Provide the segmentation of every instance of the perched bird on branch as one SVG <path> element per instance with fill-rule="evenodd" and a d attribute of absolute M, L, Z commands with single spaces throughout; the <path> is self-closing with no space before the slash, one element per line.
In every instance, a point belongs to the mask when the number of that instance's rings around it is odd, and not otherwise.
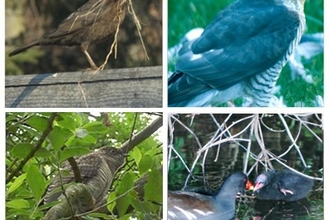
<path fill-rule="evenodd" d="M 64 205 L 60 204 L 55 206 L 47 212 L 54 213 L 59 213 L 61 217 L 70 216 L 70 209 L 68 209 L 68 202 L 63 193 L 61 185 L 68 189 L 65 192 L 70 195 L 69 201 L 70 205 L 80 212 L 85 212 L 99 206 L 101 204 L 106 200 L 106 196 L 114 178 L 116 172 L 124 163 L 125 156 L 121 149 L 110 147 L 101 147 L 99 150 L 78 158 L 76 161 L 80 173 L 82 186 L 78 187 L 74 185 L 64 186 L 75 181 L 73 170 L 70 164 L 66 162 L 63 166 L 63 170 L 67 170 L 65 172 L 61 172 L 61 175 L 56 175 L 48 187 L 44 200 L 46 204 L 59 200 L 63 201 Z M 81 198 L 87 201 L 80 201 Z M 47 214 L 47 216 L 52 216 L 54 215 Z M 79 205 L 83 206 L 85 207 L 79 207 Z"/>
<path fill-rule="evenodd" d="M 90 43 L 103 41 L 115 33 L 124 19 L 126 11 L 126 0 L 90 0 L 79 8 L 59 24 L 59 26 L 39 39 L 25 46 L 19 48 L 11 52 L 8 56 L 12 56 L 22 52 L 34 46 L 41 45 L 58 45 L 67 46 L 80 45 L 82 50 L 91 66 L 94 70 L 98 68 L 87 51 Z"/>
<path fill-rule="evenodd" d="M 52 207 L 52 208 L 48 210 L 43 219 L 44 220 L 56 220 L 60 219 L 74 215 L 78 213 L 83 213 L 92 209 L 95 207 L 95 201 L 90 191 L 86 185 L 81 183 L 77 183 L 77 184 L 69 186 L 65 191 L 65 195 L 66 196 L 62 195 L 57 199 L 61 202 Z"/>
<path fill-rule="evenodd" d="M 215 18 L 205 29 L 201 36 L 194 40 L 186 43 L 179 52 L 174 72 L 168 80 L 168 100 L 169 106 L 206 106 L 217 105 L 243 96 L 250 97 L 252 101 L 251 106 L 268 106 L 277 80 L 282 69 L 300 40 L 305 26 L 304 6 L 305 0 L 237 0 L 218 14 Z"/>

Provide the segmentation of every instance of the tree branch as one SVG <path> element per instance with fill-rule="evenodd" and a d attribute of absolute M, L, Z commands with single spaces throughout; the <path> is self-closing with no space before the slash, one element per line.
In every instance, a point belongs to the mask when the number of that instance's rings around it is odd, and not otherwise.
<path fill-rule="evenodd" d="M 76 184 L 77 183 L 81 183 L 82 181 L 81 174 L 79 168 L 75 159 L 73 158 L 75 157 L 72 157 L 68 158 L 68 160 L 72 169 L 74 176 Z"/>
<path fill-rule="evenodd" d="M 6 183 L 10 182 L 24 166 L 34 155 L 38 150 L 39 149 L 41 148 L 42 144 L 51 131 L 53 127 L 52 126 L 56 116 L 57 116 L 57 113 L 52 113 L 49 119 L 48 120 L 48 125 L 41 136 L 37 142 L 35 146 L 30 152 L 21 162 L 17 167 L 9 176 L 6 180 Z"/>
<path fill-rule="evenodd" d="M 129 140 L 124 143 L 121 147 L 121 148 L 123 151 L 124 152 L 128 152 L 136 146 L 149 137 L 159 128 L 163 125 L 163 117 L 159 117 L 155 120 L 148 126 L 143 130 L 138 133 L 138 134 L 134 136 Z"/>

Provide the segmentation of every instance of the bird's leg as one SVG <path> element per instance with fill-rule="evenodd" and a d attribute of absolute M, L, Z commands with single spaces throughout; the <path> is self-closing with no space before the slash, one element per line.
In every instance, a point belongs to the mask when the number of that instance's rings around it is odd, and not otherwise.
<path fill-rule="evenodd" d="M 286 193 L 293 195 L 294 193 L 290 190 L 288 190 L 282 187 L 282 185 L 283 185 L 281 181 L 280 180 L 277 184 L 278 188 L 280 191 L 280 192 L 284 193 L 282 194 L 286 196 L 288 194 Z"/>
<path fill-rule="evenodd" d="M 89 44 L 90 43 L 84 42 L 81 44 L 81 48 L 87 59 L 90 64 L 92 69 L 95 70 L 99 69 L 98 68 L 89 54 L 87 50 L 88 48 Z"/>
<path fill-rule="evenodd" d="M 292 195 L 294 194 L 291 190 L 287 190 L 283 188 L 279 190 L 285 195 L 288 193 Z"/>

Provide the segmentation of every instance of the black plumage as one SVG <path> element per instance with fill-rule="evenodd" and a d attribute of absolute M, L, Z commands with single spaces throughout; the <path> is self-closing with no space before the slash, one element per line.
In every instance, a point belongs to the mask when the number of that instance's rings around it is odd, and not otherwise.
<path fill-rule="evenodd" d="M 275 170 L 270 170 L 272 171 L 262 173 L 258 175 L 255 181 L 254 193 L 258 199 L 263 200 L 274 200 L 295 201 L 301 199 L 307 196 L 307 195 L 313 186 L 313 180 L 311 179 L 289 170 L 283 170 L 279 171 Z"/>

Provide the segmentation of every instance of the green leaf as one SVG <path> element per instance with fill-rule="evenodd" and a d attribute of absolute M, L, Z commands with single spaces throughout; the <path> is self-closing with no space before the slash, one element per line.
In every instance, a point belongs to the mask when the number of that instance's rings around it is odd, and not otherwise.
<path fill-rule="evenodd" d="M 47 128 L 48 124 L 48 119 L 41 115 L 37 114 L 33 116 L 29 118 L 29 119 L 25 122 L 29 125 L 39 131 L 43 131 Z"/>
<path fill-rule="evenodd" d="M 26 220 L 24 219 L 32 219 L 30 218 L 29 217 L 31 213 L 31 210 L 29 209 L 23 209 L 9 208 L 7 212 L 6 213 L 6 219 L 18 219 L 18 215 L 20 220 L 22 219 Z"/>
<path fill-rule="evenodd" d="M 26 157 L 31 151 L 33 147 L 34 146 L 28 143 L 18 143 L 18 144 L 14 146 L 11 152 L 13 157 L 21 159 Z"/>
<path fill-rule="evenodd" d="M 145 184 L 144 189 L 144 196 L 146 200 L 154 201 L 157 202 L 161 203 L 162 201 L 162 194 L 163 184 L 162 175 L 160 171 L 156 169 L 153 169 L 149 174 L 148 178 L 148 182 Z"/>
<path fill-rule="evenodd" d="M 12 184 L 10 186 L 7 192 L 7 195 L 14 191 L 22 185 L 26 178 L 26 173 L 23 173 L 23 174 L 16 178 Z"/>
<path fill-rule="evenodd" d="M 109 219 L 113 219 L 111 220 L 117 219 L 113 216 L 109 216 L 109 214 L 101 213 L 92 213 L 88 215 L 89 219 L 97 220 L 102 219 L 106 220 Z"/>
<path fill-rule="evenodd" d="M 130 152 L 131 158 L 132 156 L 135 161 L 137 165 L 138 164 L 139 164 L 141 160 L 142 156 L 141 152 L 139 148 L 135 147 L 133 151 Z"/>
<path fill-rule="evenodd" d="M 140 173 L 143 174 L 149 170 L 152 166 L 152 162 L 153 160 L 151 156 L 149 155 L 144 155 L 141 160 L 139 164 L 138 163 L 138 168 Z"/>
<path fill-rule="evenodd" d="M 21 199 L 17 199 L 13 200 L 6 202 L 6 207 L 10 208 L 19 209 L 29 208 L 30 206 L 27 200 Z"/>
<path fill-rule="evenodd" d="M 118 195 L 121 195 L 132 189 L 134 185 L 134 174 L 130 172 L 126 172 L 123 177 L 118 187 L 117 192 Z M 121 216 L 125 214 L 128 208 L 131 203 L 131 196 L 128 194 L 124 196 L 117 199 L 117 207 L 119 214 L 119 216 Z"/>
<path fill-rule="evenodd" d="M 60 127 L 68 129 L 72 131 L 75 131 L 76 128 L 80 126 L 77 120 L 76 119 L 76 113 L 70 113 L 64 112 L 66 113 L 61 113 L 60 112 L 59 117 L 56 118 L 56 121 L 57 123 Z"/>
<path fill-rule="evenodd" d="M 70 157 L 85 155 L 85 154 L 89 153 L 89 150 L 85 148 L 79 147 L 75 147 L 77 148 L 68 148 L 64 149 L 62 153 L 61 152 L 60 161 L 63 161 Z"/>
<path fill-rule="evenodd" d="M 121 180 L 121 181 L 119 185 L 117 190 L 117 194 L 120 195 L 125 193 L 131 189 L 133 188 L 134 184 L 134 174 L 131 172 L 126 172 Z"/>
<path fill-rule="evenodd" d="M 82 126 L 83 122 L 82 115 L 83 117 L 84 113 L 75 113 L 77 114 L 73 114 L 72 117 L 74 117 L 74 119 L 76 123 L 78 126 L 76 127 L 78 127 Z"/>
<path fill-rule="evenodd" d="M 15 197 L 17 198 L 21 198 L 25 199 L 23 198 L 31 199 L 33 196 L 31 191 L 27 189 L 20 189 L 20 190 L 16 192 Z"/>
<path fill-rule="evenodd" d="M 87 135 L 87 136 L 79 140 L 81 142 L 87 144 L 94 144 L 98 141 L 97 140 L 94 136 L 90 135 Z"/>
<path fill-rule="evenodd" d="M 40 148 L 40 150 L 39 148 L 35 154 L 35 157 L 46 158 L 48 158 L 52 156 L 52 155 L 48 150 L 44 148 Z"/>
<path fill-rule="evenodd" d="M 144 200 L 145 201 L 135 200 L 137 199 L 133 200 L 132 201 L 132 205 L 136 211 L 137 210 L 140 211 L 142 215 L 146 214 L 149 215 L 153 212 L 155 212 L 160 209 L 160 206 Z M 149 218 L 145 216 L 145 217 L 142 218 L 142 217 L 139 219 L 153 219 L 149 217 Z"/>
<path fill-rule="evenodd" d="M 56 126 L 55 126 L 48 136 L 49 139 L 52 145 L 55 150 L 59 150 L 65 143 L 73 134 L 70 130 Z"/>
<path fill-rule="evenodd" d="M 115 191 L 111 192 L 107 199 L 107 204 L 108 204 L 107 206 L 108 210 L 112 213 L 114 209 L 114 208 L 116 205 L 116 195 L 117 195 Z"/>
<path fill-rule="evenodd" d="M 89 133 L 94 134 L 100 134 L 100 133 L 102 134 L 106 132 L 107 130 L 107 129 L 102 122 L 98 121 L 93 121 L 95 122 L 91 122 L 84 125 L 83 128 L 87 130 Z"/>
<path fill-rule="evenodd" d="M 17 119 L 17 115 L 16 114 L 14 115 L 10 115 L 10 113 L 7 113 L 6 116 L 6 123 L 10 122 L 11 121 L 15 122 Z"/>
<path fill-rule="evenodd" d="M 142 218 L 137 218 L 136 214 L 133 215 L 130 213 L 126 214 L 124 216 L 120 216 L 119 218 L 116 218 L 116 220 L 125 220 L 138 219 L 142 219 Z M 143 218 L 143 220 L 144 219 L 146 218 Z"/>
<path fill-rule="evenodd" d="M 38 202 L 43 194 L 45 190 L 46 186 L 46 182 L 44 177 L 40 172 L 37 166 L 33 165 L 31 165 L 28 170 L 27 173 L 27 182 L 30 188 L 31 189 L 36 201 Z"/>

